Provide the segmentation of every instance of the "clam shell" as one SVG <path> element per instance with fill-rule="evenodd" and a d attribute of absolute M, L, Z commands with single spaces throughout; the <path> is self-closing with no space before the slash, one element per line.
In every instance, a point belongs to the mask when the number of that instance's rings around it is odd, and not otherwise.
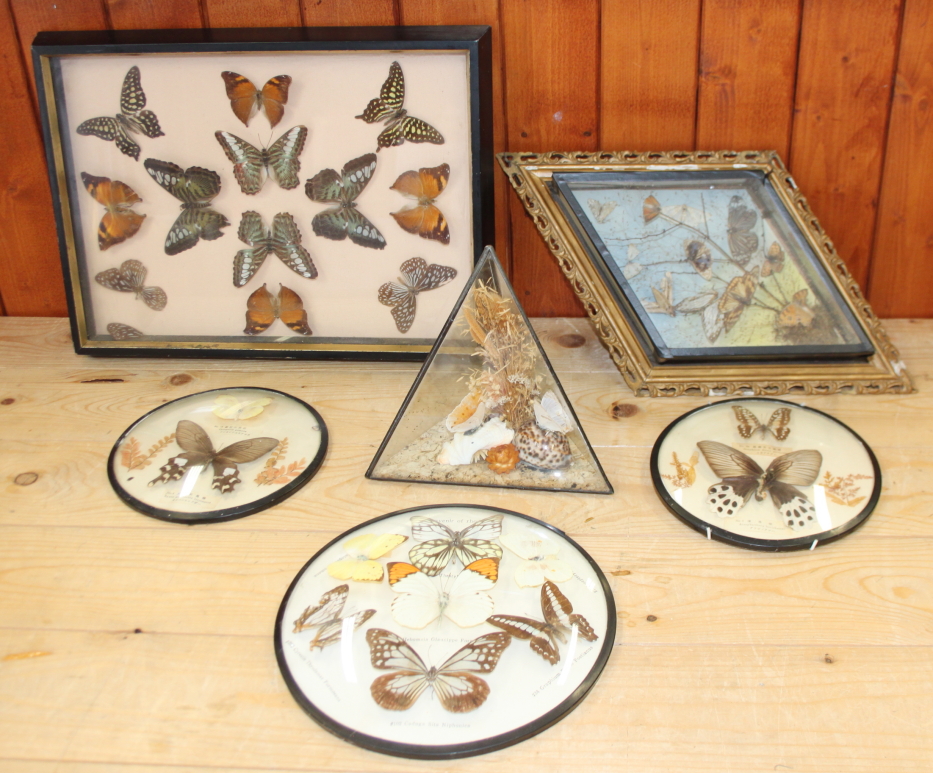
<path fill-rule="evenodd" d="M 467 394 L 447 417 L 444 424 L 450 432 L 465 432 L 480 426 L 485 418 L 486 411 L 480 391 L 474 391 Z"/>
<path fill-rule="evenodd" d="M 476 453 L 504 444 L 511 443 L 515 434 L 513 430 L 507 427 L 501 417 L 496 417 L 474 430 L 467 432 L 458 432 L 451 441 L 445 442 L 436 461 L 441 464 L 459 465 L 472 463 Z"/>
<path fill-rule="evenodd" d="M 534 467 L 547 470 L 560 469 L 569 465 L 573 459 L 570 444 L 563 433 L 543 429 L 533 422 L 529 422 L 517 431 L 512 442 L 518 450 L 519 455 L 522 461 Z"/>

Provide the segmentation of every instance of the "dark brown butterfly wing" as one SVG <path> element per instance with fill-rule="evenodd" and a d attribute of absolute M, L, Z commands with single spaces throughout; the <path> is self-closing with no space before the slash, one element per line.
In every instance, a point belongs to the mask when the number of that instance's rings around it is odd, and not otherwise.
<path fill-rule="evenodd" d="M 159 476 L 149 482 L 148 486 L 180 479 L 190 468 L 207 465 L 214 457 L 214 449 L 207 433 L 197 424 L 189 420 L 180 420 L 177 426 L 175 438 L 178 445 L 183 449 L 183 453 L 170 458 L 166 464 L 161 467 Z"/>
<path fill-rule="evenodd" d="M 251 294 L 247 301 L 246 326 L 244 333 L 248 335 L 254 335 L 264 332 L 276 319 L 276 299 L 266 288 L 264 284 Z"/>
<path fill-rule="evenodd" d="M 779 482 L 796 486 L 810 486 L 815 482 L 819 474 L 822 463 L 822 456 L 819 451 L 806 449 L 791 452 L 775 458 L 768 467 L 767 472 L 769 478 Z"/>
<path fill-rule="evenodd" d="M 757 213 L 746 206 L 738 196 L 733 196 L 730 201 L 727 219 L 727 236 L 732 257 L 742 265 L 746 264 L 753 253 L 757 250 L 759 242 L 758 236 L 751 232 L 757 221 Z"/>
<path fill-rule="evenodd" d="M 279 292 L 277 313 L 284 324 L 294 331 L 302 335 L 311 335 L 312 331 L 309 326 L 307 313 L 303 307 L 303 303 L 299 295 L 289 288 L 282 285 Z"/>
<path fill-rule="evenodd" d="M 280 122 L 284 113 L 284 107 L 288 99 L 288 90 L 293 78 L 287 75 L 279 75 L 268 80 L 264 86 L 261 93 L 263 107 L 273 129 Z"/>
<path fill-rule="evenodd" d="M 241 75 L 230 71 L 223 71 L 221 75 L 225 83 L 226 93 L 234 113 L 245 126 L 262 106 L 273 128 L 278 124 L 284 113 L 284 107 L 288 99 L 288 89 L 292 80 L 288 75 L 275 76 L 265 83 L 261 91 L 248 79 Z"/>
<path fill-rule="evenodd" d="M 262 437 L 239 441 L 224 448 L 214 456 L 212 488 L 217 489 L 223 494 L 232 491 L 241 480 L 239 476 L 238 464 L 251 462 L 272 451 L 279 443 L 278 439 Z"/>
<path fill-rule="evenodd" d="M 560 656 L 554 629 L 545 623 L 526 617 L 495 614 L 486 619 L 488 623 L 499 628 L 514 637 L 523 640 L 529 640 L 531 649 L 536 653 L 553 665 L 560 661 Z"/>
<path fill-rule="evenodd" d="M 709 487 L 707 503 L 713 513 L 722 517 L 734 516 L 757 490 L 759 482 L 765 471 L 750 457 L 738 450 L 716 441 L 701 441 L 697 444 L 714 473 L 723 480 Z"/>
<path fill-rule="evenodd" d="M 450 236 L 448 224 L 443 214 L 434 204 L 428 203 L 390 213 L 402 229 L 409 233 L 416 234 L 424 238 L 438 241 L 444 244 L 449 244 Z"/>

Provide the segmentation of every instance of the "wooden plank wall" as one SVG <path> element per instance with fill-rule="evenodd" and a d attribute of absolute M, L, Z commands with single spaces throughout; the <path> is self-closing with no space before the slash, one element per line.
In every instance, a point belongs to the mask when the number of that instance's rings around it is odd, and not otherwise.
<path fill-rule="evenodd" d="M 495 151 L 723 149 L 778 149 L 879 315 L 887 317 L 933 317 L 933 293 L 928 290 L 933 242 L 933 0 L 203 0 L 0 0 L 0 95 L 2 158 L 0 179 L 0 314 L 46 316 L 67 315 L 47 182 L 29 50 L 34 34 L 41 30 L 270 26 L 489 24 L 494 30 Z M 583 311 L 501 175 L 496 180 L 497 246 L 528 313 L 535 316 L 577 316 Z"/>

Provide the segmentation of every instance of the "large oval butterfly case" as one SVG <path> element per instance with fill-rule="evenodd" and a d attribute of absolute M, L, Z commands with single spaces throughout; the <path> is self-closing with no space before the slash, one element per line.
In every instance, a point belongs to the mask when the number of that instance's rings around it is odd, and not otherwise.
<path fill-rule="evenodd" d="M 260 388 L 242 387 L 199 392 L 164 404 L 135 421 L 116 442 L 108 460 L 108 476 L 117 495 L 136 510 L 159 519 L 190 524 L 231 520 L 259 512 L 289 497 L 309 481 L 317 471 L 327 450 L 327 430 L 323 420 L 314 408 L 295 397 L 279 391 Z"/>
<path fill-rule="evenodd" d="M 748 548 L 771 551 L 810 549 L 849 533 L 868 519 L 881 493 L 881 474 L 876 457 L 862 438 L 834 417 L 812 408 L 780 400 L 749 398 L 719 402 L 690 411 L 669 425 L 655 443 L 650 462 L 652 481 L 663 502 L 676 516 L 706 536 Z"/>
<path fill-rule="evenodd" d="M 325 729 L 356 745 L 392 755 L 424 759 L 448 759 L 486 753 L 522 741 L 561 719 L 586 696 L 606 664 L 615 640 L 615 607 L 609 584 L 591 557 L 561 531 L 533 518 L 498 508 L 456 504 L 423 507 L 395 512 L 357 526 L 323 547 L 300 571 L 284 596 L 275 625 L 275 650 L 281 672 L 296 702 Z"/>

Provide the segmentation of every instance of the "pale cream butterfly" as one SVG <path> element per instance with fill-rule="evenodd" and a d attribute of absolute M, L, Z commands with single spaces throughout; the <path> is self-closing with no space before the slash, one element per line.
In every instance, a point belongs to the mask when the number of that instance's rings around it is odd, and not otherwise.
<path fill-rule="evenodd" d="M 548 390 L 539 401 L 534 401 L 533 406 L 536 422 L 542 429 L 561 432 L 567 434 L 575 428 L 575 424 L 564 409 L 553 390 Z"/>
<path fill-rule="evenodd" d="M 340 640 L 346 628 L 344 621 L 348 619 L 352 620 L 352 627 L 354 631 L 376 613 L 376 609 L 366 609 L 350 615 L 343 615 L 343 608 L 349 594 L 349 588 L 345 583 L 326 592 L 321 597 L 317 605 L 307 607 L 304 611 L 294 622 L 293 633 L 298 633 L 315 628 L 317 629 L 310 644 L 310 650 L 321 649 Z"/>
<path fill-rule="evenodd" d="M 601 224 L 605 222 L 617 206 L 617 202 L 613 201 L 608 201 L 600 202 L 594 199 L 588 199 L 588 205 L 597 223 Z"/>
<path fill-rule="evenodd" d="M 494 601 L 487 591 L 494 587 L 498 579 L 499 558 L 481 558 L 463 568 L 446 588 L 413 565 L 405 562 L 393 562 L 388 564 L 389 584 L 398 595 L 392 602 L 391 613 L 396 622 L 408 628 L 422 629 L 442 615 L 461 627 L 471 627 L 481 624 L 494 610 Z"/>
<path fill-rule="evenodd" d="M 364 582 L 380 582 L 384 575 L 384 566 L 375 560 L 387 554 L 396 547 L 407 540 L 407 536 L 395 534 L 379 534 L 363 533 L 352 538 L 342 545 L 348 557 L 334 562 L 328 566 L 328 574 L 337 579 Z"/>
<path fill-rule="evenodd" d="M 560 544 L 543 534 L 523 533 L 505 533 L 500 538 L 502 544 L 524 561 L 515 569 L 515 581 L 521 587 L 536 587 L 541 585 L 547 580 L 554 582 L 565 582 L 573 576 L 572 566 L 556 556 L 560 550 Z"/>
<path fill-rule="evenodd" d="M 256 416 L 262 412 L 266 406 L 272 402 L 271 398 L 242 399 L 234 395 L 220 395 L 215 397 L 213 413 L 220 418 L 231 420 L 245 420 Z"/>

